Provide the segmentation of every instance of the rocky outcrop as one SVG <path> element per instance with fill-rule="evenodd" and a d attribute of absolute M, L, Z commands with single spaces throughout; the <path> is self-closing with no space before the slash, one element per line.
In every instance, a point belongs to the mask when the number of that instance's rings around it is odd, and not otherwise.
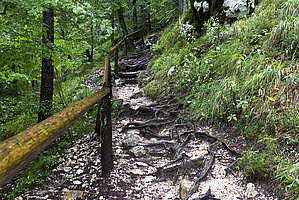
<path fill-rule="evenodd" d="M 182 33 L 186 36 L 188 32 L 192 29 L 199 33 L 202 32 L 204 23 L 208 21 L 209 19 L 213 18 L 217 18 L 217 21 L 222 24 L 228 24 L 249 14 L 253 11 L 257 0 L 188 0 L 188 8 L 183 15 L 182 20 L 181 27 Z"/>

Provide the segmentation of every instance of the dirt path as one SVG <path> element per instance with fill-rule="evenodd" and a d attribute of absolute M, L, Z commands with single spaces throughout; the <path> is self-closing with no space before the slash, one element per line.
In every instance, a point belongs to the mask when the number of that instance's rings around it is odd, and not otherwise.
<path fill-rule="evenodd" d="M 61 158 L 61 164 L 53 171 L 51 175 L 43 184 L 39 185 L 20 197 L 24 199 L 182 199 L 211 199 L 234 200 L 248 198 L 246 186 L 241 173 L 234 170 L 230 174 L 227 167 L 236 159 L 241 151 L 231 145 L 241 141 L 229 134 L 216 132 L 208 127 L 204 127 L 182 120 L 189 116 L 180 116 L 182 105 L 171 99 L 152 102 L 144 96 L 143 89 L 139 87 L 135 78 L 117 78 L 113 87 L 113 98 L 121 100 L 122 110 L 113 124 L 114 167 L 109 178 L 101 178 L 101 169 L 99 153 L 100 146 L 93 133 L 85 136 Z M 128 71 L 131 75 L 133 70 L 146 74 L 145 68 L 151 56 L 149 50 L 143 50 L 136 54 L 132 54 L 120 62 L 123 71 Z M 261 188 L 257 186 L 255 199 L 276 199 Z M 228 138 L 235 139 L 230 144 L 226 142 Z M 127 73 L 123 73 L 121 77 L 126 77 Z M 221 138 L 219 141 L 213 137 Z M 140 63 L 136 68 L 135 63 Z M 191 190 L 192 185 L 196 186 Z"/>

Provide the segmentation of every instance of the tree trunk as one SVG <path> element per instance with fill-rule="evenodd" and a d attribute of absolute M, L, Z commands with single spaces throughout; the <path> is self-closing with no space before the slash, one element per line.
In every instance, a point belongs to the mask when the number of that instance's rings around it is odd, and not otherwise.
<path fill-rule="evenodd" d="M 54 69 L 52 57 L 52 52 L 54 41 L 54 10 L 50 8 L 49 10 L 45 11 L 43 11 L 42 16 L 43 27 L 42 30 L 42 36 L 43 48 L 42 52 L 43 56 L 42 61 L 41 84 L 40 97 L 40 110 L 38 114 L 38 122 L 39 122 L 45 119 L 51 115 L 53 95 L 53 89 Z"/>
<path fill-rule="evenodd" d="M 13 87 L 15 88 L 15 96 L 19 95 L 18 94 L 18 84 L 17 79 L 15 79 L 11 82 L 13 83 Z M 14 62 L 12 65 L 12 70 L 15 74 L 16 72 L 16 68 Z"/>
<path fill-rule="evenodd" d="M 150 13 L 151 9 L 150 6 L 150 2 L 148 2 L 148 7 L 147 20 L 147 25 L 150 32 L 152 28 L 151 25 L 151 17 Z"/>
<path fill-rule="evenodd" d="M 93 61 L 94 49 L 94 38 L 93 25 L 91 25 L 91 42 L 92 42 L 91 46 L 90 61 L 91 63 Z"/>
<path fill-rule="evenodd" d="M 179 8 L 179 13 L 180 17 L 182 17 L 187 8 L 187 5 L 186 0 L 178 0 Z"/>
<path fill-rule="evenodd" d="M 134 26 L 133 24 L 133 30 L 136 31 L 138 26 L 138 20 L 137 16 L 136 1 L 138 0 L 133 0 L 132 5 L 133 3 L 133 15 L 132 13 L 133 17 L 133 22 Z"/>
<path fill-rule="evenodd" d="M 128 35 L 127 27 L 126 26 L 124 17 L 123 13 L 122 8 L 121 8 L 117 10 L 118 14 L 119 21 L 123 34 L 124 38 L 127 34 Z M 128 46 L 129 44 L 129 48 L 133 48 L 134 46 L 130 39 L 128 38 L 126 39 Z"/>
<path fill-rule="evenodd" d="M 142 27 L 145 28 L 146 26 L 146 18 L 144 5 L 140 5 L 141 20 Z"/>

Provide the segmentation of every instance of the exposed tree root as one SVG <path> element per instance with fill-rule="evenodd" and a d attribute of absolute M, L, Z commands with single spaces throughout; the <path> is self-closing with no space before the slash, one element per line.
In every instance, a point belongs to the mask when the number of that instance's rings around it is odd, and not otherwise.
<path fill-rule="evenodd" d="M 212 156 L 210 160 L 205 162 L 205 164 L 204 168 L 201 172 L 200 175 L 193 184 L 188 193 L 187 198 L 186 196 L 185 200 L 188 200 L 194 192 L 195 192 L 199 182 L 206 176 L 208 172 L 211 168 L 213 163 L 214 163 L 215 155 L 216 154 L 209 149 L 217 143 L 216 141 L 215 143 L 214 143 L 208 147 L 208 151 L 211 155 Z"/>
<path fill-rule="evenodd" d="M 239 155 L 243 155 L 243 153 L 242 152 L 238 152 L 236 148 L 233 148 L 226 143 L 226 142 L 219 138 L 215 136 L 211 135 L 206 132 L 195 132 L 196 135 L 204 135 L 211 138 L 215 139 L 223 144 L 226 148 L 227 149 L 234 154 Z"/>
<path fill-rule="evenodd" d="M 214 197 L 216 196 L 211 194 L 211 190 L 209 189 L 206 193 L 198 197 L 193 199 L 194 200 L 210 200 L 212 199 L 217 200 L 221 200 L 219 199 Z"/>

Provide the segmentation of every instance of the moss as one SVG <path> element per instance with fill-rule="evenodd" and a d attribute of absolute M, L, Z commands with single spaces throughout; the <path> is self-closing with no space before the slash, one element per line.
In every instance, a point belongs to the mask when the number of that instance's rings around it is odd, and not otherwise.
<path fill-rule="evenodd" d="M 188 1 L 189 5 L 189 9 L 187 9 L 183 16 L 183 23 L 189 22 L 195 29 L 197 32 L 201 32 L 202 30 L 203 25 L 206 21 L 210 19 L 211 16 L 217 16 L 220 20 L 220 22 L 224 22 L 223 6 L 223 0 L 207 0 L 208 4 L 209 2 L 209 8 L 210 6 L 209 12 L 205 13 L 204 13 L 201 11 L 197 11 L 194 5 L 195 0 L 190 0 Z M 197 2 L 202 2 L 202 0 L 197 0 Z"/>

